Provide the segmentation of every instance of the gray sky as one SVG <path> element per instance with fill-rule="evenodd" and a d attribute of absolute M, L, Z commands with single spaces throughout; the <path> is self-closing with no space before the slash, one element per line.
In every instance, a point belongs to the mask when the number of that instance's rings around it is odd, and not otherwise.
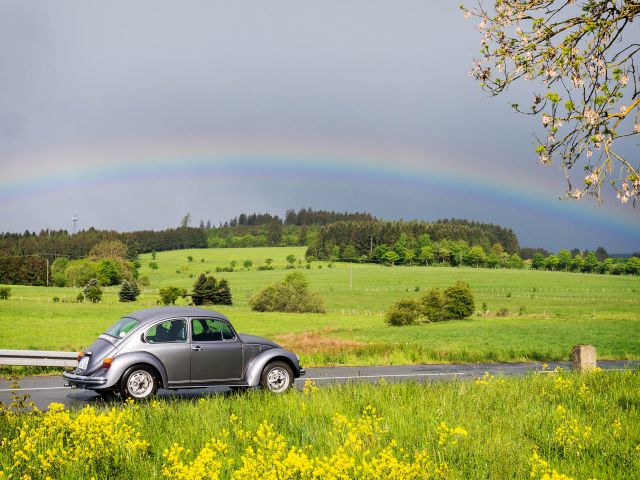
<path fill-rule="evenodd" d="M 38 2 L 5 0 L 0 5 L 0 167 L 0 232 L 72 227 L 70 219 L 77 212 L 80 226 L 127 230 L 175 226 L 185 213 L 217 224 L 243 211 L 283 212 L 287 207 L 368 211 L 383 218 L 426 219 L 460 217 L 495 223 L 514 228 L 522 244 L 557 249 L 565 247 L 595 248 L 599 244 L 614 252 L 640 251 L 640 216 L 608 195 L 603 206 L 557 200 L 565 186 L 558 170 L 536 165 L 530 132 L 538 128 L 533 119 L 517 116 L 508 106 L 512 100 L 527 101 L 531 90 L 515 90 L 507 97 L 489 99 L 466 73 L 480 44 L 473 22 L 464 19 L 454 2 L 418 1 L 390 2 L 375 1 L 169 2 Z M 637 155 L 637 140 L 628 150 Z"/>

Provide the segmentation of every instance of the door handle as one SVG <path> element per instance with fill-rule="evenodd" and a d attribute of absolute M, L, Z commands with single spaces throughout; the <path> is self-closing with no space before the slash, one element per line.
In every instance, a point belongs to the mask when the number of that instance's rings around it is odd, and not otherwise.
<path fill-rule="evenodd" d="M 191 347 L 192 351 L 201 351 L 204 349 L 200 346 L 195 345 Z"/>

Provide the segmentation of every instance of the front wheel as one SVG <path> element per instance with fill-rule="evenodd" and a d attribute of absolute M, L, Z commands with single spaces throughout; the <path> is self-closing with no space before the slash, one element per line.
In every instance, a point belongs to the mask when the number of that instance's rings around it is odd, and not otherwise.
<path fill-rule="evenodd" d="M 133 398 L 137 400 L 143 400 L 152 397 L 156 392 L 158 388 L 158 383 L 155 375 L 153 371 L 146 367 L 134 367 L 125 373 L 122 379 L 121 388 L 124 398 Z"/>
<path fill-rule="evenodd" d="M 275 393 L 282 393 L 288 390 L 293 384 L 293 373 L 291 367 L 285 363 L 280 361 L 276 361 L 268 364 L 264 369 L 261 376 L 260 385 L 263 388 Z"/>

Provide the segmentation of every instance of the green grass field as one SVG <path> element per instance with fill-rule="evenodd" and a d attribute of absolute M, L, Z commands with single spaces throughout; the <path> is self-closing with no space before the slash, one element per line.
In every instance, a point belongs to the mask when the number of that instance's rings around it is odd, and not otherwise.
<path fill-rule="evenodd" d="M 75 350 L 87 346 L 106 327 L 127 312 L 156 305 L 158 288 L 168 285 L 190 288 L 199 274 L 209 271 L 217 277 L 228 278 L 233 291 L 234 306 L 217 308 L 229 316 L 238 330 L 273 338 L 298 352 L 306 365 L 505 361 L 568 359 L 572 344 L 590 343 L 598 347 L 598 358 L 640 358 L 640 277 L 532 271 L 431 267 L 397 267 L 336 263 L 330 269 L 326 262 L 313 262 L 311 270 L 303 269 L 313 287 L 326 299 L 327 314 L 288 314 L 251 312 L 247 299 L 258 290 L 284 277 L 287 254 L 303 257 L 305 248 L 251 248 L 186 250 L 157 253 L 158 270 L 149 269 L 150 255 L 142 255 L 141 275 L 149 278 L 150 286 L 144 287 L 137 302 L 124 304 L 117 301 L 117 287 L 108 288 L 100 304 L 52 303 L 51 298 L 74 299 L 80 289 L 14 286 L 12 299 L 0 302 L 0 348 L 58 349 Z M 418 296 L 431 286 L 445 287 L 457 280 L 467 280 L 474 291 L 477 310 L 485 302 L 489 312 L 467 320 L 407 327 L 389 327 L 384 322 L 383 310 L 396 299 L 405 296 Z M 233 259 L 239 263 L 236 272 L 215 273 L 216 266 L 227 266 Z M 273 258 L 276 270 L 256 271 L 266 258 Z M 255 263 L 249 272 L 240 267 L 247 258 Z M 509 312 L 505 317 L 495 315 L 502 308 Z"/>
<path fill-rule="evenodd" d="M 407 480 L 412 478 L 573 480 L 640 478 L 640 372 L 574 374 L 561 372 L 506 379 L 488 377 L 475 381 L 386 384 L 359 384 L 314 388 L 277 395 L 254 391 L 239 395 L 215 395 L 154 401 L 113 409 L 108 405 L 69 414 L 54 409 L 44 417 L 39 414 L 0 415 L 0 438 L 7 438 L 0 446 L 0 478 L 82 478 L 162 478 L 195 480 L 209 478 L 263 479 L 388 478 Z M 405 466 L 414 462 L 414 452 L 425 452 L 433 463 L 414 470 Z M 366 475 L 355 467 L 368 465 L 379 473 Z M 446 463 L 448 467 L 438 475 L 427 475 Z M 567 476 L 552 477 L 552 469 Z M 335 477 L 326 472 L 328 467 L 334 469 Z M 541 460 L 533 459 L 535 450 Z"/>

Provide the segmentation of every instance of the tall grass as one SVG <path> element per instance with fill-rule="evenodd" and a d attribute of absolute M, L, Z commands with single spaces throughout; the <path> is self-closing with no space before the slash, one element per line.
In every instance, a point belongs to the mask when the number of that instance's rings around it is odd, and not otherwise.
<path fill-rule="evenodd" d="M 444 478 L 484 479 L 527 478 L 542 478 L 538 457 L 549 463 L 548 467 L 576 479 L 623 479 L 640 478 L 640 373 L 628 371 L 579 374 L 560 372 L 505 379 L 489 376 L 473 381 L 432 383 L 368 384 L 337 385 L 318 389 L 308 385 L 305 392 L 293 391 L 281 396 L 262 392 L 198 397 L 173 398 L 126 407 L 132 409 L 135 427 L 140 433 L 139 441 L 149 443 L 148 449 L 129 458 L 114 458 L 105 450 L 103 460 L 67 465 L 60 471 L 60 478 L 85 478 L 105 476 L 112 478 L 161 478 L 169 462 L 167 449 L 184 448 L 177 456 L 185 464 L 195 459 L 206 443 L 213 440 L 225 443 L 223 457 L 226 463 L 219 469 L 225 479 L 248 460 L 247 453 L 264 421 L 283 437 L 285 453 L 295 446 L 310 458 L 332 457 L 344 442 L 340 434 L 349 431 L 346 425 L 336 435 L 334 422 L 342 417 L 357 427 L 365 412 L 373 410 L 381 420 L 368 442 L 372 456 L 394 439 L 397 443 L 392 449 L 394 455 L 401 456 L 401 449 L 410 454 L 425 451 L 438 466 L 445 463 L 450 467 Z M 0 415 L 0 434 L 8 439 L 0 447 L 0 464 L 7 475 L 14 462 L 15 451 L 9 442 L 19 434 L 16 425 L 42 423 L 42 414 Z M 359 459 L 364 454 L 353 447 L 347 454 Z M 96 411 L 110 414 L 109 404 Z M 451 433 L 457 427 L 468 435 Z"/>

